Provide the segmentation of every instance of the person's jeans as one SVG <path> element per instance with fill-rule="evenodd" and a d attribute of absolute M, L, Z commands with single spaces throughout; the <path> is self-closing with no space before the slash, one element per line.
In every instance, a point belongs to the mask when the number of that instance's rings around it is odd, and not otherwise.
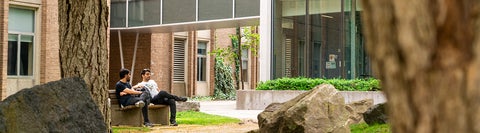
<path fill-rule="evenodd" d="M 150 94 L 147 92 L 145 91 L 144 90 L 140 96 L 133 97 L 131 98 L 127 101 L 127 105 L 135 105 L 135 103 L 139 101 L 143 101 L 145 104 L 145 105 L 142 109 L 143 119 L 144 117 L 144 122 L 149 122 L 148 115 L 148 105 L 150 104 L 151 98 Z"/>
<path fill-rule="evenodd" d="M 179 101 L 180 99 L 180 97 L 173 95 L 172 95 L 165 91 L 160 91 L 156 96 L 155 95 L 151 101 L 154 105 L 155 104 L 169 105 L 170 109 L 170 114 L 171 114 L 170 118 L 170 122 L 176 122 L 176 102 L 174 101 Z"/>

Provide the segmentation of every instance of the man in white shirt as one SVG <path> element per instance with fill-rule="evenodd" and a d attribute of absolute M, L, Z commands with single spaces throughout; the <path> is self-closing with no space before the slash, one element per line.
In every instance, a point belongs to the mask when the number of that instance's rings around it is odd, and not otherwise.
<path fill-rule="evenodd" d="M 137 86 L 142 86 L 147 90 L 150 92 L 152 98 L 150 103 L 157 104 L 169 105 L 170 109 L 171 116 L 170 117 L 170 122 L 171 126 L 179 126 L 176 122 L 176 102 L 174 101 L 180 101 L 184 102 L 187 101 L 187 98 L 180 97 L 173 95 L 169 94 L 167 91 L 161 90 L 158 87 L 154 80 L 150 80 L 151 75 L 151 71 L 149 69 L 145 69 L 141 70 L 142 82 L 138 83 Z"/>

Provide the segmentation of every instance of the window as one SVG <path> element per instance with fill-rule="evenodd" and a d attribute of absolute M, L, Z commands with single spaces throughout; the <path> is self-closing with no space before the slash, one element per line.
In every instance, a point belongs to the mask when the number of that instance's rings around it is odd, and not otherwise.
<path fill-rule="evenodd" d="M 34 15 L 36 11 L 32 10 L 10 7 L 9 9 L 8 44 L 7 74 L 10 76 L 33 76 L 33 66 L 34 58 L 33 54 L 34 48 L 34 22 L 35 20 Z"/>
<path fill-rule="evenodd" d="M 174 41 L 173 52 L 173 74 L 173 81 L 182 82 L 184 82 L 185 76 L 185 41 L 183 40 L 176 40 Z"/>
<path fill-rule="evenodd" d="M 248 74 L 249 76 L 248 71 L 248 49 L 242 49 L 242 53 L 241 57 L 242 55 L 241 61 L 242 59 L 242 78 L 241 76 L 242 82 L 248 82 Z"/>
<path fill-rule="evenodd" d="M 197 81 L 206 81 L 206 64 L 207 60 L 206 60 L 207 55 L 206 42 L 198 42 L 197 53 Z"/>

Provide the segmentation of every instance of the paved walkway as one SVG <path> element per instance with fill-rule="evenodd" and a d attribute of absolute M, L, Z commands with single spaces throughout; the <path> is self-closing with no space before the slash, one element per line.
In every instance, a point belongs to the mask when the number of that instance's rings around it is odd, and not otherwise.
<path fill-rule="evenodd" d="M 200 104 L 200 112 L 217 115 L 226 116 L 240 119 L 244 121 L 246 120 L 250 120 L 253 122 L 258 122 L 257 117 L 257 115 L 263 111 L 264 110 L 237 110 L 236 107 L 236 101 L 201 101 Z"/>

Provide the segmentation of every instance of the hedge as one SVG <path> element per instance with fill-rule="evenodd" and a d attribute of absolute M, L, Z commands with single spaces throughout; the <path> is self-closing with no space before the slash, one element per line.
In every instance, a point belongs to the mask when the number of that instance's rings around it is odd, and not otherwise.
<path fill-rule="evenodd" d="M 309 90 L 320 84 L 332 84 L 337 90 L 344 91 L 375 91 L 380 90 L 380 81 L 376 79 L 372 78 L 364 79 L 324 79 L 314 78 L 316 79 L 309 78 L 305 78 L 302 77 L 298 78 L 281 78 L 273 80 L 266 81 L 264 82 L 260 82 L 256 89 L 257 90 Z"/>

